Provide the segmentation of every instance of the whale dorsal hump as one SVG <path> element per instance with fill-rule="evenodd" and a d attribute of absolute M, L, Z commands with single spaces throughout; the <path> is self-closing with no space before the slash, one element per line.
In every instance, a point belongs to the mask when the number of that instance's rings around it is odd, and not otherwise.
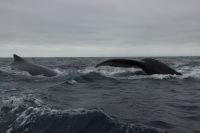
<path fill-rule="evenodd" d="M 25 60 L 21 57 L 15 54 L 13 54 L 14 62 L 25 62 Z"/>
<path fill-rule="evenodd" d="M 135 60 L 121 59 L 111 59 L 100 63 L 96 65 L 96 67 L 103 66 L 107 66 L 122 67 L 128 68 L 131 67 L 138 67 L 143 69 L 144 65 L 143 66 L 143 62 Z"/>
<path fill-rule="evenodd" d="M 97 67 L 102 66 L 106 66 L 123 67 L 127 68 L 130 67 L 137 67 L 143 69 L 144 72 L 149 75 L 156 74 L 173 74 L 180 75 L 182 74 L 174 70 L 165 64 L 155 59 L 150 58 L 146 58 L 139 61 L 135 60 L 121 59 L 111 59 L 100 63 L 95 66 Z"/>

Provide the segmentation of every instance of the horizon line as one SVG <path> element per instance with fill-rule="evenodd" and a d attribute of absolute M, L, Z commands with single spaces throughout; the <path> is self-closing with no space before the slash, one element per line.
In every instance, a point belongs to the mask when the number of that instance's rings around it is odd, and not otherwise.
<path fill-rule="evenodd" d="M 20 54 L 21 57 L 26 58 L 130 58 L 135 57 L 133 58 L 148 57 L 200 57 L 200 55 L 160 55 L 144 56 L 21 56 Z M 0 56 L 0 58 L 13 58 L 13 56 Z"/>

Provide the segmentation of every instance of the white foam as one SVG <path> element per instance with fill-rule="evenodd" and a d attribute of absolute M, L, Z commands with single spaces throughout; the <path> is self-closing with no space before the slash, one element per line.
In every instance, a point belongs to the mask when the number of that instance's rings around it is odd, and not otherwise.
<path fill-rule="evenodd" d="M 92 67 L 87 67 L 87 68 L 83 70 L 79 70 L 80 73 L 87 74 L 93 72 L 95 72 L 101 74 L 105 76 L 111 76 L 116 74 L 125 73 L 131 72 L 132 73 L 137 72 L 137 71 L 142 69 L 132 68 L 127 68 L 113 67 L 107 66 L 103 66 L 98 68 Z"/>
<path fill-rule="evenodd" d="M 200 67 L 198 66 L 194 67 L 186 67 L 182 69 L 184 73 L 180 78 L 184 79 L 185 78 L 191 78 L 200 79 Z"/>
<path fill-rule="evenodd" d="M 192 67 L 188 66 L 184 66 L 180 68 L 175 68 L 179 70 L 177 71 L 181 73 L 184 75 L 178 75 L 162 74 L 144 75 L 136 75 L 126 76 L 128 75 L 122 76 L 118 76 L 116 77 L 117 74 L 130 73 L 128 72 L 133 73 L 142 69 L 132 68 L 121 68 L 117 67 L 103 66 L 104 67 L 97 68 L 93 67 L 89 67 L 81 71 L 78 72 L 86 74 L 88 73 L 95 72 L 107 77 L 119 79 L 156 79 L 160 80 L 164 79 L 175 78 L 181 79 L 190 78 L 200 79 L 200 67 L 198 66 Z"/>
<path fill-rule="evenodd" d="M 66 74 L 67 72 L 68 71 L 58 68 L 54 68 L 56 69 L 53 69 L 57 74 L 62 75 Z"/>
<path fill-rule="evenodd" d="M 71 80 L 67 82 L 71 84 L 76 84 L 78 82 L 75 80 Z"/>
<path fill-rule="evenodd" d="M 41 99 L 38 99 L 34 98 L 34 96 L 30 94 L 31 95 L 16 97 L 17 96 L 5 97 L 2 98 L 2 102 L 4 106 L 13 107 L 11 111 L 9 112 L 15 112 L 13 111 L 17 110 L 20 105 L 24 105 L 24 100 L 33 102 L 35 105 L 40 106 L 44 103 L 43 102 Z"/>

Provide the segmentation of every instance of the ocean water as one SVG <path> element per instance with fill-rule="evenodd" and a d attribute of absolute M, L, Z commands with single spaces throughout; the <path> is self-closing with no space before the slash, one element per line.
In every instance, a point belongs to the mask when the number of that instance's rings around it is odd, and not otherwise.
<path fill-rule="evenodd" d="M 32 76 L 26 72 L 11 70 L 10 65 L 12 58 L 0 58 L 0 133 L 160 133 L 164 132 L 177 133 L 200 133 L 200 57 L 155 57 L 159 60 L 167 64 L 179 72 L 184 74 L 180 76 L 172 75 L 138 75 L 137 72 L 141 69 L 131 68 L 120 68 L 106 67 L 94 68 L 95 64 L 110 58 L 27 58 L 26 60 L 42 65 L 47 66 L 55 70 L 59 74 L 54 77 Z M 137 58 L 127 58 L 130 59 L 139 59 Z"/>

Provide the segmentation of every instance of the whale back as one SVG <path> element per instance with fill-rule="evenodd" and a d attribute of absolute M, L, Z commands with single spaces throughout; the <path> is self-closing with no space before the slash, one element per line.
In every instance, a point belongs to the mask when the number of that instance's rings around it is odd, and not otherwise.
<path fill-rule="evenodd" d="M 111 59 L 100 63 L 96 65 L 96 67 L 105 66 L 121 67 L 129 68 L 135 66 L 133 67 L 143 68 L 143 66 L 144 66 L 142 62 L 134 60 L 122 59 Z"/>
<path fill-rule="evenodd" d="M 52 70 L 50 70 L 50 69 L 43 66 L 37 65 L 36 65 L 25 60 L 21 57 L 17 55 L 14 54 L 13 56 L 14 60 L 11 64 L 11 68 L 15 70 L 19 70 L 28 72 L 29 73 L 34 76 L 37 75 L 41 75 L 49 77 L 54 76 L 57 74 L 57 73 Z"/>
<path fill-rule="evenodd" d="M 113 59 L 105 61 L 96 65 L 96 67 L 105 66 L 122 67 L 128 68 L 131 67 L 137 67 L 142 69 L 145 73 L 149 75 L 156 74 L 175 74 L 180 75 L 182 74 L 174 70 L 168 66 L 161 62 L 160 62 L 157 60 L 149 58 L 146 58 L 141 61 L 134 60 L 122 59 Z"/>

